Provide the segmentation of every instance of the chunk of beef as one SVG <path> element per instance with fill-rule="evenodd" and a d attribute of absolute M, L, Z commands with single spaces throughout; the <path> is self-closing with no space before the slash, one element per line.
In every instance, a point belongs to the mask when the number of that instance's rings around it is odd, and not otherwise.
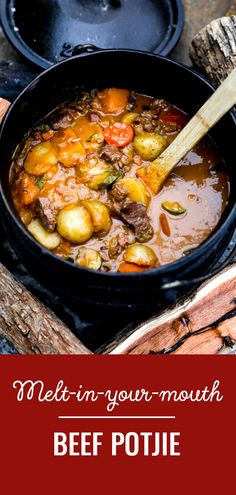
<path fill-rule="evenodd" d="M 78 117 L 85 115 L 92 110 L 90 106 L 91 100 L 86 93 L 82 100 L 78 102 L 71 102 L 65 106 L 63 105 L 48 118 L 47 126 L 50 129 L 56 130 L 60 129 L 64 129 L 71 125 Z"/>
<path fill-rule="evenodd" d="M 132 141 L 131 143 L 121 149 L 122 156 L 121 160 L 123 165 L 129 165 L 133 162 L 134 152 L 134 146 Z"/>
<path fill-rule="evenodd" d="M 49 232 L 53 232 L 55 229 L 57 221 L 56 216 L 55 210 L 52 204 L 48 198 L 38 198 L 36 202 L 36 213 L 39 217 L 44 228 Z"/>
<path fill-rule="evenodd" d="M 66 105 L 61 105 L 61 111 L 63 111 L 69 114 L 75 119 L 79 118 L 78 117 L 86 115 L 91 109 L 91 105 L 92 97 L 90 93 L 88 92 L 83 92 L 77 100 L 64 104 Z"/>
<path fill-rule="evenodd" d="M 150 109 L 149 111 L 145 111 L 141 113 L 139 117 L 137 117 L 133 123 L 136 132 L 154 132 L 157 122 L 158 116 L 154 114 Z"/>
<path fill-rule="evenodd" d="M 60 110 L 62 111 L 58 112 L 54 115 L 52 117 L 50 121 L 50 124 L 53 130 L 64 129 L 65 129 L 71 125 L 74 121 L 74 119 L 71 114 L 67 111 L 67 112 L 64 110 Z"/>
<path fill-rule="evenodd" d="M 124 226 L 121 232 L 112 237 L 109 242 L 108 248 L 108 252 L 109 258 L 113 258 L 113 259 L 120 255 L 123 250 L 129 245 L 134 243 L 135 241 L 134 235 L 132 231 L 127 227 Z"/>
<path fill-rule="evenodd" d="M 137 241 L 142 242 L 146 242 L 152 238 L 153 234 L 153 229 L 149 218 L 147 212 L 146 208 L 143 204 L 138 202 L 130 201 L 128 197 L 128 193 L 126 187 L 118 182 L 113 187 L 111 193 L 111 208 L 114 214 L 122 218 L 125 222 L 134 229 L 134 234 Z"/>
<path fill-rule="evenodd" d="M 102 148 L 100 152 L 99 156 L 107 162 L 113 164 L 114 166 L 117 170 L 121 169 L 125 167 L 126 172 L 130 168 L 129 166 L 131 163 L 133 159 L 133 144 L 131 143 L 120 150 L 119 150 L 117 146 L 110 144 L 105 144 Z"/>
<path fill-rule="evenodd" d="M 152 101 L 147 111 L 146 109 L 137 117 L 133 123 L 136 132 L 158 132 L 160 129 L 159 122 L 159 117 L 161 112 L 168 107 L 168 105 L 164 100 L 160 99 L 156 99 Z"/>
<path fill-rule="evenodd" d="M 121 152 L 118 149 L 115 145 L 110 144 L 106 144 L 102 149 L 99 155 L 99 156 L 107 162 L 112 163 L 114 163 L 120 160 L 122 156 Z"/>
<path fill-rule="evenodd" d="M 105 241 L 104 245 L 101 246 L 100 251 L 100 255 L 103 261 L 105 261 L 105 262 L 110 260 L 110 258 L 108 252 L 108 242 Z"/>
<path fill-rule="evenodd" d="M 127 202 L 121 210 L 121 217 L 126 223 L 134 228 L 134 232 L 136 240 L 140 242 L 146 242 L 150 240 L 153 236 L 153 229 L 149 218 L 147 212 L 146 207 L 142 203 L 134 202 Z"/>
<path fill-rule="evenodd" d="M 112 188 L 111 195 L 113 200 L 113 198 L 118 202 L 122 202 L 126 199 L 128 195 L 128 191 L 125 185 L 121 183 L 118 180 L 117 184 L 116 182 Z M 117 205 L 118 210 L 118 214 L 119 213 L 121 205 Z M 114 205 L 116 204 L 115 202 Z"/>
<path fill-rule="evenodd" d="M 164 110 L 168 107 L 168 103 L 165 100 L 156 98 L 156 99 L 153 100 L 150 106 L 150 109 L 159 113 Z"/>
<path fill-rule="evenodd" d="M 79 117 L 87 114 L 91 109 L 90 105 L 91 103 L 91 96 L 90 98 L 89 94 L 85 94 L 82 100 L 75 102 L 71 102 L 67 107 L 67 109 L 70 115 L 75 119 Z"/>
<path fill-rule="evenodd" d="M 132 110 L 133 112 L 136 102 L 136 96 L 132 93 L 130 93 L 128 98 L 128 102 L 126 107 L 127 111 L 131 112 Z"/>

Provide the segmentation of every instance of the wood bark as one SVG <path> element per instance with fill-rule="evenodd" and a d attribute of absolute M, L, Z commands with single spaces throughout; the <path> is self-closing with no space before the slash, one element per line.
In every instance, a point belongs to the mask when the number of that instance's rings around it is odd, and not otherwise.
<path fill-rule="evenodd" d="M 19 283 L 14 278 L 3 265 L 0 264 L 0 335 L 6 338 L 16 349 L 19 353 L 26 354 L 90 354 L 90 352 L 54 314 L 34 297 Z"/>
<path fill-rule="evenodd" d="M 226 346 L 236 350 L 236 263 L 229 268 L 225 270 L 197 290 L 192 298 L 185 301 L 181 305 L 142 325 L 127 338 L 123 342 L 119 343 L 119 336 L 114 349 L 114 342 L 103 351 L 112 354 L 209 354 L 215 354 L 222 350 Z"/>
<path fill-rule="evenodd" d="M 10 102 L 0 97 L 0 124 L 1 122 L 1 121 L 9 106 L 10 106 Z"/>
<path fill-rule="evenodd" d="M 183 4 L 185 13 L 185 19 L 183 32 L 179 42 L 174 50 L 171 54 L 171 58 L 173 57 L 179 61 L 187 65 L 190 65 L 189 51 L 189 47 L 192 40 L 197 33 L 210 22 L 225 15 L 230 5 L 230 0 L 183 0 Z"/>
<path fill-rule="evenodd" d="M 190 55 L 195 66 L 206 74 L 210 81 L 216 86 L 217 86 L 223 81 L 236 65 L 236 16 L 229 17 L 225 17 L 213 21 L 198 33 L 194 38 L 191 44 L 190 51 Z"/>

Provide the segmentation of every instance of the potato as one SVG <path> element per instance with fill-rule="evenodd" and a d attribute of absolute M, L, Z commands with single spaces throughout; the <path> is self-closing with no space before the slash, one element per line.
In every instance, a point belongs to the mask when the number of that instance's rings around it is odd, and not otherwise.
<path fill-rule="evenodd" d="M 92 200 L 86 200 L 82 201 L 82 203 L 88 210 L 91 215 L 93 223 L 94 228 L 94 232 L 102 232 L 106 233 L 110 230 L 111 226 L 111 220 L 109 210 L 105 204 L 100 201 L 91 199 Z"/>
<path fill-rule="evenodd" d="M 139 180 L 135 178 L 128 177 L 122 179 L 117 182 L 117 185 L 121 185 L 124 190 L 127 190 L 129 198 L 133 201 L 143 203 L 147 207 L 150 201 L 150 194 L 145 185 Z"/>
<path fill-rule="evenodd" d="M 139 115 L 138 113 L 132 112 L 128 112 L 130 113 L 126 113 L 122 118 L 122 122 L 128 125 L 130 125 Z"/>
<path fill-rule="evenodd" d="M 91 216 L 88 210 L 82 205 L 68 205 L 61 210 L 58 215 L 57 220 L 57 228 L 60 235 L 67 240 L 73 243 L 81 243 L 85 242 L 92 236 L 93 232 L 93 225 Z"/>
<path fill-rule="evenodd" d="M 141 157 L 144 160 L 152 161 L 157 158 L 160 154 L 167 146 L 166 140 L 163 136 L 153 133 L 143 133 L 135 136 L 134 141 L 134 149 Z"/>
<path fill-rule="evenodd" d="M 81 248 L 79 251 L 75 261 L 75 263 L 81 266 L 95 270 L 99 270 L 101 266 L 102 262 L 102 260 L 100 254 L 96 250 L 89 248 Z"/>
<path fill-rule="evenodd" d="M 60 243 L 61 239 L 60 235 L 57 233 L 50 233 L 46 231 L 39 220 L 38 219 L 33 221 L 27 227 L 29 231 L 37 241 L 41 244 L 46 248 L 50 250 L 52 250 L 58 247 Z"/>
<path fill-rule="evenodd" d="M 52 166 L 57 164 L 58 161 L 56 149 L 51 142 L 43 142 L 38 144 L 31 149 L 28 154 L 24 162 L 24 167 L 26 171 L 30 174 L 37 175 L 42 175 L 49 171 Z"/>
<path fill-rule="evenodd" d="M 158 260 L 157 259 L 155 252 L 148 246 L 141 244 L 135 244 L 129 247 L 128 247 L 124 254 L 123 258 L 125 262 L 133 263 L 138 265 L 152 267 L 156 266 Z"/>

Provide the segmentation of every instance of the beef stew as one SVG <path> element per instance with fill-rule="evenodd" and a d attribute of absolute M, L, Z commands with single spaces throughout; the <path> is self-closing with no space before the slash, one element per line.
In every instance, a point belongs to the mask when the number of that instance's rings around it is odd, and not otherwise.
<path fill-rule="evenodd" d="M 174 261 L 186 255 L 205 240 L 216 226 L 227 203 L 229 192 L 229 179 L 223 160 L 209 139 L 202 140 L 177 166 L 158 195 L 154 197 L 136 173 L 139 168 L 150 163 L 168 146 L 181 130 L 188 120 L 187 115 L 161 99 L 144 96 L 125 89 L 109 88 L 101 91 L 84 92 L 73 102 L 68 102 L 58 108 L 33 129 L 16 151 L 10 173 L 11 189 L 15 207 L 22 221 L 36 240 L 59 256 L 81 266 L 101 271 L 138 272 Z"/>

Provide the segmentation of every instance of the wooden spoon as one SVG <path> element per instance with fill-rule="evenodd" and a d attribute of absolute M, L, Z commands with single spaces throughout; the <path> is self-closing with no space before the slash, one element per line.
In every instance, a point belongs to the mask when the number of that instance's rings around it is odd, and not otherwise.
<path fill-rule="evenodd" d="M 149 187 L 153 194 L 157 194 L 165 181 L 173 169 L 177 164 L 199 141 L 236 103 L 236 67 L 230 74 L 188 123 L 164 152 L 148 166 L 138 169 L 137 174 Z"/>

